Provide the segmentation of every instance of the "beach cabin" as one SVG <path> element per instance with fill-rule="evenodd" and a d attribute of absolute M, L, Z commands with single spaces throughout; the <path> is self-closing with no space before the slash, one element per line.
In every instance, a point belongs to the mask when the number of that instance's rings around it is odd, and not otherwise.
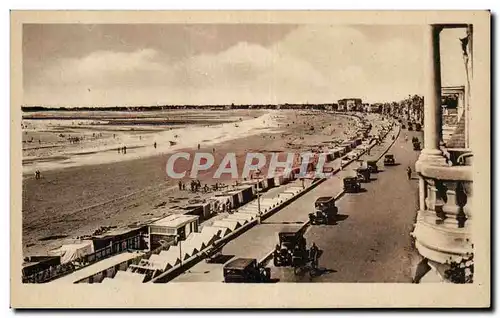
<path fill-rule="evenodd" d="M 352 147 L 351 148 L 351 143 L 350 141 L 346 141 L 344 142 L 340 145 L 344 150 L 344 152 L 345 154 L 351 151 Z"/>
<path fill-rule="evenodd" d="M 219 202 L 217 204 L 217 205 L 219 208 L 220 209 L 227 209 L 227 205 L 229 205 L 229 209 L 231 209 L 233 208 L 235 203 L 233 200 L 233 196 L 229 195 L 228 195 L 225 193 L 220 193 L 222 194 L 217 194 L 209 199 Z"/>
<path fill-rule="evenodd" d="M 114 229 L 104 233 L 105 234 L 92 236 L 93 247 L 95 251 L 103 249 L 112 246 L 113 254 L 124 250 L 134 249 L 132 250 L 140 250 L 145 249 L 145 242 L 143 238 L 144 234 L 148 233 L 148 229 L 147 225 L 134 228 L 129 228 L 127 227 Z"/>
<path fill-rule="evenodd" d="M 199 223 L 199 216 L 195 215 L 187 215 L 173 214 L 149 224 L 150 249 L 153 250 L 162 245 L 162 242 L 175 242 L 181 240 L 185 240 L 190 233 L 198 231 Z"/>
<path fill-rule="evenodd" d="M 192 215 L 199 216 L 199 220 L 200 222 L 205 220 L 211 217 L 215 211 L 215 206 L 212 201 L 207 201 L 205 202 L 201 202 L 189 205 L 181 208 L 182 210 L 186 210 L 185 216 L 186 215 Z"/>
<path fill-rule="evenodd" d="M 251 201 L 254 197 L 253 186 L 249 185 L 243 185 L 235 187 L 236 190 L 241 191 L 241 195 L 242 201 L 241 199 L 241 204 L 245 204 Z"/>

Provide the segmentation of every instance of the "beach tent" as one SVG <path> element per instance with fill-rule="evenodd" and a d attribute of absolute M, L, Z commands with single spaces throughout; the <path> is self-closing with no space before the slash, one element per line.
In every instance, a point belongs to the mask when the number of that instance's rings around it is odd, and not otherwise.
<path fill-rule="evenodd" d="M 248 223 L 249 221 L 245 218 L 240 218 L 237 216 L 231 215 L 224 219 L 224 221 L 235 221 L 242 225 L 244 225 Z"/>
<path fill-rule="evenodd" d="M 226 219 L 244 220 L 242 221 L 250 222 L 253 218 L 254 217 L 250 214 L 236 212 L 236 213 L 233 214 L 227 217 L 229 218 Z"/>
<path fill-rule="evenodd" d="M 63 245 L 57 249 L 49 251 L 49 255 L 54 256 L 60 256 L 61 264 L 64 264 L 73 261 L 86 255 L 92 254 L 94 252 L 93 247 L 93 241 L 83 241 L 80 243 Z"/>
<path fill-rule="evenodd" d="M 180 243 L 183 244 L 188 244 L 193 247 L 197 249 L 197 251 L 200 251 L 207 247 L 209 243 L 210 237 L 207 237 L 201 233 L 191 233 L 187 239 L 184 241 Z"/>
<path fill-rule="evenodd" d="M 199 233 L 198 239 L 201 241 L 202 250 L 211 245 L 220 237 L 218 235 L 214 235 L 213 232 L 207 231 L 206 231 L 204 232 Z"/>
<path fill-rule="evenodd" d="M 133 273 L 129 271 L 118 271 L 113 279 L 114 280 L 123 282 L 138 283 L 143 283 L 145 276 L 141 274 L 135 273 Z"/>
<path fill-rule="evenodd" d="M 219 237 L 221 234 L 221 229 L 219 228 L 214 227 L 210 226 L 203 226 L 201 229 L 201 233 L 205 235 L 206 236 L 212 236 L 215 238 Z"/>
<path fill-rule="evenodd" d="M 163 251 L 160 253 L 161 258 L 164 259 L 165 263 L 164 269 L 169 263 L 172 267 L 180 263 L 180 252 L 181 252 L 178 246 L 173 246 L 167 251 Z"/>
<path fill-rule="evenodd" d="M 231 233 L 231 232 L 232 231 L 224 226 L 220 226 L 213 225 L 209 226 L 205 226 L 204 229 L 207 228 L 213 228 L 218 230 L 219 232 L 218 237 L 221 238 L 225 237 L 226 236 Z"/>
<path fill-rule="evenodd" d="M 238 222 L 231 220 L 224 220 L 224 219 L 222 220 L 214 221 L 213 226 L 224 227 L 228 228 L 229 230 L 233 231 L 241 226 Z"/>

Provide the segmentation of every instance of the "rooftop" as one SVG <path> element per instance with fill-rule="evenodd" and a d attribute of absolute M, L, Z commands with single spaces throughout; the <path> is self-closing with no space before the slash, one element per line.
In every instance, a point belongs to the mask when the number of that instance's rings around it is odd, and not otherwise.
<path fill-rule="evenodd" d="M 239 269 L 243 269 L 247 267 L 252 264 L 255 260 L 256 259 L 244 258 L 239 258 L 227 263 L 224 267 L 224 268 Z"/>
<path fill-rule="evenodd" d="M 159 226 L 172 227 L 176 228 L 193 221 L 198 219 L 199 217 L 200 216 L 190 215 L 173 214 L 158 220 L 152 223 L 151 225 Z"/>

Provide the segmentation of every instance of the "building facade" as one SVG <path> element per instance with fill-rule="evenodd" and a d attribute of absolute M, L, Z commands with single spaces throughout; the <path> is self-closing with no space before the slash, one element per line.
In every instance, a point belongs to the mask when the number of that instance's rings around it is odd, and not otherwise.
<path fill-rule="evenodd" d="M 363 107 L 362 99 L 356 98 L 345 98 L 347 99 L 342 99 L 338 101 L 338 110 L 341 111 L 362 111 L 362 105 Z"/>

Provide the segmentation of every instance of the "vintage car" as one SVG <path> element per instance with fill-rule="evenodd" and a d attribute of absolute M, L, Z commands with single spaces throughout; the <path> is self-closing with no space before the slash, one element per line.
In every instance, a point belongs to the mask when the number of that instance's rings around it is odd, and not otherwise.
<path fill-rule="evenodd" d="M 420 141 L 414 141 L 413 144 L 413 150 L 417 151 L 421 150 L 421 146 Z"/>
<path fill-rule="evenodd" d="M 384 165 L 386 166 L 395 165 L 395 161 L 394 156 L 393 154 L 386 154 L 384 158 Z"/>
<path fill-rule="evenodd" d="M 420 123 L 416 123 L 415 126 L 415 131 L 421 131 L 421 124 Z"/>
<path fill-rule="evenodd" d="M 359 181 L 357 178 L 357 177 L 350 176 L 348 177 L 344 177 L 343 180 L 343 185 L 344 191 L 348 193 L 351 192 L 358 192 L 361 190 L 361 186 Z"/>
<path fill-rule="evenodd" d="M 413 123 L 408 123 L 408 131 L 413 131 Z"/>
<path fill-rule="evenodd" d="M 362 166 L 364 167 L 359 167 L 355 169 L 357 178 L 361 182 L 370 182 L 370 169 L 367 167 Z"/>
<path fill-rule="evenodd" d="M 226 264 L 223 269 L 224 282 L 229 283 L 264 283 L 270 281 L 270 268 L 264 267 L 257 263 L 257 259 L 243 258 L 238 258 Z"/>
<path fill-rule="evenodd" d="M 418 137 L 414 137 L 416 136 L 412 137 L 412 143 L 419 142 L 419 141 Z"/>
<path fill-rule="evenodd" d="M 321 224 L 330 224 L 334 221 L 336 216 L 338 213 L 338 209 L 335 205 L 335 197 L 318 197 L 315 202 L 315 213 L 309 213 L 310 224 L 314 225 Z"/>
<path fill-rule="evenodd" d="M 371 173 L 376 173 L 378 172 L 378 168 L 377 161 L 375 160 L 368 160 L 367 163 L 368 168 L 369 168 Z"/>
<path fill-rule="evenodd" d="M 403 129 L 406 129 L 406 125 L 404 124 L 403 123 L 401 128 Z"/>
<path fill-rule="evenodd" d="M 292 266 L 294 267 L 299 266 L 306 262 L 307 262 L 307 255 L 306 240 L 303 235 L 303 232 L 301 230 L 293 232 L 282 232 L 278 233 L 278 242 L 273 253 L 273 262 L 274 266 L 278 267 L 285 266 Z"/>

